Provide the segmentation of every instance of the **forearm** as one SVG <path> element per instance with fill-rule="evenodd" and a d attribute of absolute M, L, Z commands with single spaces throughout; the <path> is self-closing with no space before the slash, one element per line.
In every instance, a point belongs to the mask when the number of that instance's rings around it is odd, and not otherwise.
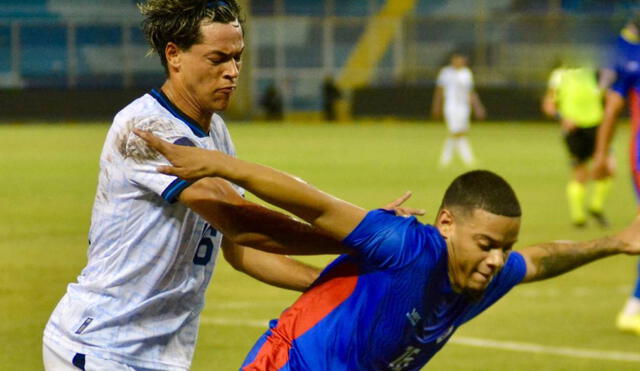
<path fill-rule="evenodd" d="M 475 112 L 484 112 L 484 107 L 476 91 L 472 91 L 470 95 L 470 101 L 472 108 Z"/>
<path fill-rule="evenodd" d="M 616 79 L 616 75 L 617 75 L 615 71 L 611 69 L 606 68 L 600 70 L 599 87 L 602 92 L 605 92 L 613 83 Z"/>
<path fill-rule="evenodd" d="M 325 231 L 335 238 L 341 240 L 353 230 L 366 214 L 365 210 L 341 200 L 319 190 L 298 178 L 268 167 L 225 156 L 224 160 L 219 163 L 218 175 L 231 181 L 250 191 L 263 200 L 290 212 Z"/>
<path fill-rule="evenodd" d="M 329 195 L 296 178 L 274 169 L 240 160 L 220 152 L 185 146 L 175 145 L 162 140 L 145 131 L 135 130 L 136 134 L 145 140 L 150 147 L 160 152 L 171 162 L 173 166 L 160 166 L 157 171 L 187 179 L 200 179 L 204 177 L 220 177 L 231 181 L 249 190 L 265 201 L 285 209 L 326 232 L 336 239 L 341 240 L 347 236 L 367 214 L 365 210 Z M 203 216 L 207 210 L 194 205 Z M 207 197 L 197 196 L 196 201 L 206 201 Z"/>
<path fill-rule="evenodd" d="M 611 237 L 607 237 L 599 239 L 585 242 L 552 242 L 531 246 L 525 248 L 519 251 L 524 257 L 527 263 L 527 273 L 523 282 L 528 282 L 537 281 L 554 277 L 560 275 L 583 265 L 601 258 L 620 253 L 625 245 L 623 241 L 617 238 Z"/>
<path fill-rule="evenodd" d="M 542 110 L 544 114 L 551 118 L 556 118 L 557 113 L 557 109 L 555 100 L 555 91 L 549 88 L 545 94 L 542 104 Z"/>
<path fill-rule="evenodd" d="M 235 269 L 243 272 L 252 277 L 270 285 L 282 288 L 300 291 L 304 291 L 316 280 L 320 273 L 321 269 L 295 260 L 283 255 L 269 253 L 261 251 L 244 246 L 235 246 L 231 253 L 228 245 L 225 251 L 225 258 Z"/>
<path fill-rule="evenodd" d="M 180 201 L 197 213 L 227 238 L 238 244 L 250 246 L 262 250 L 275 253 L 297 255 L 320 254 L 336 254 L 350 251 L 338 241 L 327 234 L 307 224 L 295 220 L 289 216 L 243 199 L 231 187 L 229 183 L 219 178 L 205 178 L 188 187 L 180 196 Z"/>
<path fill-rule="evenodd" d="M 192 209 L 197 212 L 225 235 L 236 243 L 252 247 L 263 251 L 282 254 L 299 255 L 337 254 L 349 252 L 340 242 L 327 234 L 307 224 L 295 220 L 288 216 L 261 206 L 251 204 L 233 205 L 215 202 L 203 201 Z"/>
<path fill-rule="evenodd" d="M 442 88 L 440 87 L 436 87 L 434 91 L 434 93 L 432 101 L 432 115 L 439 115 L 442 109 L 443 101 L 443 95 Z"/>
<path fill-rule="evenodd" d="M 624 106 L 624 98 L 613 92 L 609 92 L 607 95 L 605 104 L 603 120 L 601 125 L 599 126 L 597 134 L 595 156 L 605 156 L 608 152 L 610 143 L 614 135 L 616 122 L 621 111 Z"/>

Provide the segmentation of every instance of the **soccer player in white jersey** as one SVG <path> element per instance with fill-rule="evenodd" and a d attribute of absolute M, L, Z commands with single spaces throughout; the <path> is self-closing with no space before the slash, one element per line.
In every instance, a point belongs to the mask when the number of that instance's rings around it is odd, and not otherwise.
<path fill-rule="evenodd" d="M 470 117 L 472 109 L 477 120 L 483 120 L 486 115 L 484 107 L 478 95 L 474 89 L 473 76 L 471 71 L 467 66 L 467 59 L 465 55 L 459 53 L 455 53 L 451 56 L 449 65 L 442 68 L 438 75 L 432 103 L 432 116 L 437 119 L 441 118 L 444 109 L 444 117 L 449 134 L 445 141 L 440 158 L 440 167 L 446 167 L 451 163 L 454 151 L 457 150 L 462 160 L 466 166 L 472 166 L 475 161 L 467 135 L 470 127 Z"/>
<path fill-rule="evenodd" d="M 245 218 L 255 218 L 277 238 L 230 228 L 224 237 L 206 221 L 225 219 L 225 205 L 242 203 L 251 204 L 241 197 L 242 190 L 219 178 L 189 182 L 155 172 L 157 166 L 168 162 L 148 150 L 143 141 L 132 133 L 133 128 L 145 129 L 173 143 L 218 150 L 234 156 L 234 148 L 222 118 L 216 114 L 226 108 L 237 83 L 244 44 L 238 4 L 233 0 L 210 1 L 192 0 L 149 0 L 140 5 L 145 35 L 165 66 L 167 78 L 163 86 L 135 100 L 117 114 L 106 138 L 100 160 L 99 182 L 94 203 L 89 239 L 88 262 L 75 283 L 70 284 L 51 316 L 44 331 L 43 358 L 46 370 L 187 370 L 190 366 L 196 339 L 200 312 L 204 304 L 204 293 L 213 271 L 216 256 L 221 246 L 225 257 L 235 268 L 273 285 L 303 291 L 317 276 L 318 270 L 295 261 L 282 254 L 315 252 L 336 253 L 344 250 L 339 243 L 306 224 L 256 205 L 253 213 Z M 248 220 L 224 220 L 232 226 Z"/>

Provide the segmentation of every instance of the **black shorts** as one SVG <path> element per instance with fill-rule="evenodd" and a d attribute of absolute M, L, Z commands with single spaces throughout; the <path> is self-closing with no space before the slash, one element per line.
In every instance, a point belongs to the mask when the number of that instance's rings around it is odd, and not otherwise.
<path fill-rule="evenodd" d="M 592 157 L 594 153 L 598 127 L 582 128 L 577 128 L 571 132 L 565 135 L 565 141 L 572 158 L 572 163 L 575 165 L 584 163 Z"/>

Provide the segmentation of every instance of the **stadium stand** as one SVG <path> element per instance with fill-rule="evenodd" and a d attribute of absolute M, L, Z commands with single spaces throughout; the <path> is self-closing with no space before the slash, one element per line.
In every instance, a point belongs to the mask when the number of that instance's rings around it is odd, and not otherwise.
<path fill-rule="evenodd" d="M 481 88 L 515 88 L 536 94 L 545 81 L 552 61 L 561 53 L 576 58 L 593 60 L 596 65 L 602 58 L 604 47 L 617 31 L 637 1 L 574 0 L 552 1 L 497 0 L 493 1 L 456 0 L 280 0 L 268 1 L 246 0 L 250 25 L 247 29 L 248 58 L 243 68 L 250 70 L 249 93 L 253 107 L 259 107 L 258 101 L 264 88 L 275 82 L 280 85 L 286 112 L 319 112 L 321 108 L 320 86 L 326 76 L 334 76 L 349 98 L 354 87 L 362 86 L 369 95 L 379 88 L 387 92 L 395 86 L 405 89 L 407 85 L 430 89 L 438 70 L 453 50 L 463 50 L 470 55 L 476 81 Z M 160 64 L 146 58 L 147 46 L 139 29 L 139 15 L 135 6 L 136 0 L 0 0 L 0 88 L 111 89 L 147 88 L 161 79 L 163 74 Z"/>

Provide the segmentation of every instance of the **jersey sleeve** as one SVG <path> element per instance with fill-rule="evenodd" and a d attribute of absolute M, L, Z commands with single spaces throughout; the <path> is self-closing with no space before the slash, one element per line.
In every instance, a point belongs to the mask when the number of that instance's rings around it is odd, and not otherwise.
<path fill-rule="evenodd" d="M 491 284 L 488 291 L 491 293 L 501 296 L 505 294 L 513 287 L 521 282 L 524 278 L 526 274 L 526 264 L 523 256 L 519 252 L 513 251 L 509 253 L 506 263 L 504 266 L 494 279 Z"/>
<path fill-rule="evenodd" d="M 180 130 L 175 124 L 166 118 L 145 117 L 131 122 L 127 127 L 126 138 L 122 144 L 123 148 L 121 152 L 124 156 L 125 172 L 128 179 L 135 184 L 151 191 L 162 197 L 167 202 L 174 203 L 181 192 L 189 186 L 191 182 L 183 180 L 177 177 L 163 174 L 156 171 L 159 166 L 171 164 L 159 153 L 148 147 L 144 141 L 132 132 L 133 128 L 149 131 L 160 138 L 175 144 L 195 146 L 194 142 L 185 132 Z"/>
<path fill-rule="evenodd" d="M 633 78 L 620 69 L 616 69 L 616 78 L 615 80 L 609 89 L 621 95 L 622 97 L 627 98 L 629 94 L 630 90 L 634 84 Z"/>
<path fill-rule="evenodd" d="M 548 81 L 547 88 L 557 90 L 561 84 L 562 72 L 560 69 L 554 69 L 552 72 Z"/>
<path fill-rule="evenodd" d="M 424 232 L 424 226 L 413 217 L 396 216 L 393 211 L 378 209 L 369 212 L 356 228 L 342 241 L 345 245 L 354 249 L 360 253 L 368 263 L 383 268 L 396 268 L 404 265 L 411 261 L 422 251 L 422 247 L 426 245 L 428 240 Z"/>

